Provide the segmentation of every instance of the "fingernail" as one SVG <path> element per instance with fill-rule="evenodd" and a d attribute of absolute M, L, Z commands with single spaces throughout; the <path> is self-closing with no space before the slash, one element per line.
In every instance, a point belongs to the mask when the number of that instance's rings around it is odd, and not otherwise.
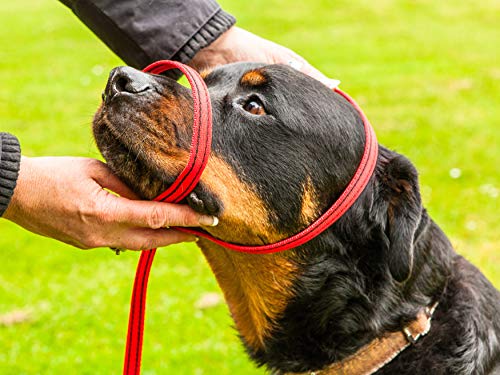
<path fill-rule="evenodd" d="M 204 215 L 199 218 L 199 223 L 200 225 L 211 226 L 217 226 L 219 222 L 219 220 L 217 217 L 213 216 Z"/>
<path fill-rule="evenodd" d="M 328 79 L 328 80 L 324 82 L 330 89 L 334 89 L 338 87 L 342 81 L 333 79 Z"/>

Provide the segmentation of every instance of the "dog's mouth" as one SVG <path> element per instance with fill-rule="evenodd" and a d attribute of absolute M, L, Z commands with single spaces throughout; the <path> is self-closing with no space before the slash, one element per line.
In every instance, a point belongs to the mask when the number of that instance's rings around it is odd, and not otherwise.
<path fill-rule="evenodd" d="M 144 150 L 135 142 L 127 137 L 118 135 L 112 124 L 104 118 L 100 119 L 96 117 L 94 124 L 94 135 L 99 149 L 108 165 L 115 174 L 138 194 L 142 198 L 150 200 L 157 196 L 168 184 L 169 176 L 162 176 L 158 168 L 148 161 Z"/>

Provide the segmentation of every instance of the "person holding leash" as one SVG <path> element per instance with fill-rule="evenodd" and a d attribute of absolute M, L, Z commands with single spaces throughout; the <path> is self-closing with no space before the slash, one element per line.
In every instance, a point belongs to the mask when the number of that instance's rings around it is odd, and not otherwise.
<path fill-rule="evenodd" d="M 187 206 L 141 200 L 100 161 L 88 158 L 66 157 L 22 157 L 18 139 L 12 134 L 0 132 L 0 216 L 36 233 L 85 249 L 100 247 L 123 248 L 137 250 L 154 248 L 185 241 L 194 241 L 195 237 L 167 228 L 173 226 L 216 225 L 217 220 L 210 216 L 198 214 Z M 289 49 L 257 36 L 236 26 L 234 17 L 222 10 L 215 0 L 157 0 L 145 2 L 138 0 L 60 0 L 67 6 L 112 50 L 127 64 L 140 69 L 157 60 L 167 59 L 180 61 L 200 70 L 223 64 L 241 61 L 288 64 L 330 86 L 332 82 L 301 57 Z"/>

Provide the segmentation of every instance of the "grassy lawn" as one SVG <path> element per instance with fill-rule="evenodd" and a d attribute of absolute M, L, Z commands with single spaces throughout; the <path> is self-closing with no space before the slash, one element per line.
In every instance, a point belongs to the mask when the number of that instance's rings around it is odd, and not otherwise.
<path fill-rule="evenodd" d="M 489 0 L 479 2 L 461 1 L 326 1 L 255 0 L 250 2 L 222 0 L 221 4 L 238 18 L 240 26 L 295 49 L 327 74 L 343 81 L 342 87 L 359 101 L 376 129 L 380 142 L 410 157 L 420 170 L 423 196 L 428 211 L 450 237 L 457 250 L 481 268 L 496 286 L 500 288 L 500 234 L 498 230 L 500 142 L 500 88 L 498 2 Z M 131 289 L 138 254 L 129 252 L 117 257 L 109 250 L 79 251 L 57 242 L 31 234 L 0 219 L 0 318 L 13 313 L 20 323 L 0 326 L 0 374 L 120 374 Z M 74 155 L 99 157 L 91 137 L 90 124 L 109 70 L 120 63 L 64 6 L 53 0 L 0 1 L 0 130 L 13 132 L 20 138 L 24 154 L 31 156 L 54 155 Z M 196 302 L 205 294 L 219 289 L 205 262 L 194 246 L 178 245 L 160 251 L 153 267 L 149 299 L 143 364 L 144 374 L 263 374 L 249 362 L 240 346 L 224 304 L 208 309 L 197 309 Z"/>

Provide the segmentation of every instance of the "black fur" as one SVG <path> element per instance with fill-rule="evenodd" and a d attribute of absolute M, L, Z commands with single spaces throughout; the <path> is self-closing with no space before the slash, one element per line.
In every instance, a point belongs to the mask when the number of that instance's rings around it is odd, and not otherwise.
<path fill-rule="evenodd" d="M 420 206 L 417 192 L 405 204 L 413 210 L 398 219 L 409 227 L 402 229 L 393 246 L 394 230 L 387 218 L 387 182 L 384 176 L 395 166 L 387 158 L 395 158 L 395 165 L 405 168 L 412 166 L 400 156 L 382 148 L 376 178 L 351 210 L 325 234 L 304 247 L 302 259 L 305 272 L 295 286 L 298 296 L 289 306 L 272 337 L 266 344 L 266 350 L 254 354 L 257 361 L 281 372 L 317 369 L 355 353 L 360 347 L 387 332 L 398 330 L 414 318 L 421 307 L 438 300 L 439 304 L 434 316 L 430 333 L 377 372 L 378 374 L 493 374 L 493 367 L 500 362 L 500 295 L 477 269 L 454 252 L 446 237 Z M 417 182 L 413 168 L 409 168 L 410 174 L 400 169 L 397 175 L 411 177 L 411 191 L 416 192 Z M 401 239 L 411 233 L 406 243 Z"/>
<path fill-rule="evenodd" d="M 343 217 L 320 236 L 291 252 L 290 256 L 300 265 L 301 272 L 293 287 L 295 296 L 274 326 L 262 349 L 257 350 L 247 345 L 247 351 L 253 360 L 278 373 L 316 370 L 352 354 L 364 345 L 387 332 L 396 331 L 412 320 L 423 307 L 439 302 L 429 333 L 380 370 L 376 374 L 500 374 L 500 294 L 473 265 L 455 253 L 449 241 L 422 206 L 416 170 L 407 158 L 380 146 L 376 170 L 363 194 Z M 364 140 L 362 121 L 357 112 L 346 100 L 314 80 L 288 67 L 253 64 L 233 64 L 216 69 L 206 79 L 213 105 L 213 150 L 239 172 L 241 179 L 256 189 L 269 210 L 272 223 L 283 232 L 293 234 L 304 228 L 300 215 L 304 181 L 309 178 L 318 196 L 318 212 L 322 212 L 334 202 L 352 177 L 363 152 Z M 223 204 L 201 184 L 187 201 L 198 211 L 216 213 L 223 210 Z M 253 95 L 260 99 L 268 112 L 267 116 L 251 116 L 241 111 L 241 103 Z M 239 80 L 245 72 L 261 68 L 268 82 L 257 87 L 239 84 Z M 163 79 L 155 78 L 155 85 L 162 85 Z M 119 164 L 113 168 L 120 174 Z"/>

